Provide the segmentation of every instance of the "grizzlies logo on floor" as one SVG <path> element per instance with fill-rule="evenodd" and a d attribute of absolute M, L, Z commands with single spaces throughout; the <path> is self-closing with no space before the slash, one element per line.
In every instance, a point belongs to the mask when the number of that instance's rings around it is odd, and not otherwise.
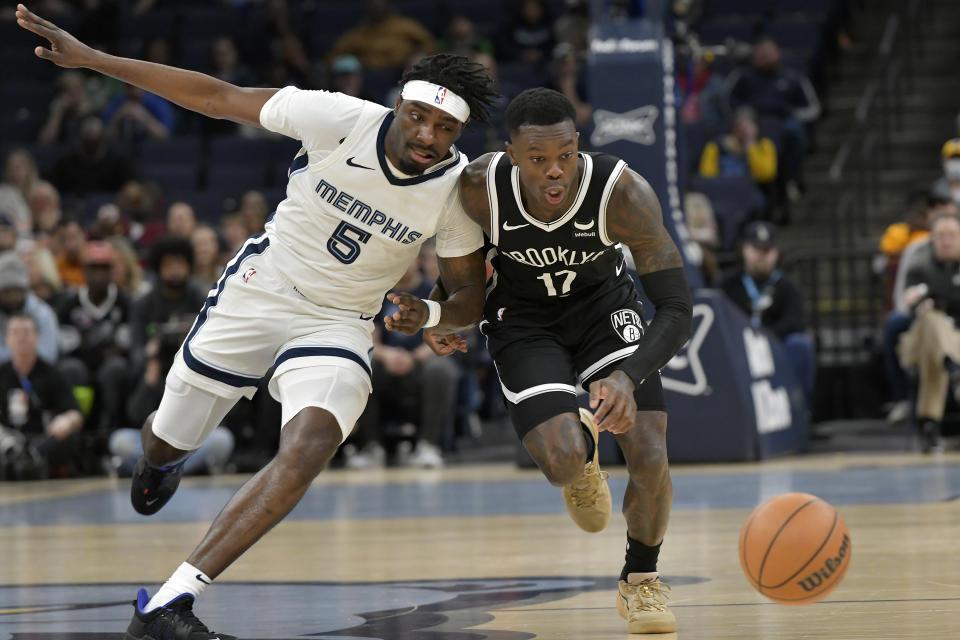
<path fill-rule="evenodd" d="M 196 613 L 210 628 L 239 636 L 245 640 L 292 640 L 296 638 L 374 640 L 421 637 L 420 630 L 428 630 L 432 640 L 528 640 L 536 636 L 526 632 L 477 630 L 473 628 L 494 619 L 490 611 L 507 606 L 528 605 L 565 599 L 584 592 L 616 590 L 615 577 L 565 577 L 410 581 L 379 583 L 224 583 L 205 593 Z M 130 602 L 138 585 L 65 585 L 0 587 L 0 637 L 12 640 L 121 640 L 132 613 Z M 701 578 L 667 578 L 674 586 L 705 581 Z"/>

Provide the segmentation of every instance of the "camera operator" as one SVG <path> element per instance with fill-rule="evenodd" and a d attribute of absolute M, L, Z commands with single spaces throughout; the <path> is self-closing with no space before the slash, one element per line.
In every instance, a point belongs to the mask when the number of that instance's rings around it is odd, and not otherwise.
<path fill-rule="evenodd" d="M 126 407 L 128 422 L 132 424 L 142 424 L 150 414 L 158 408 L 164 389 L 164 381 L 178 351 L 192 324 L 185 321 L 172 321 L 157 327 L 156 335 L 146 343 L 144 372 L 127 402 Z M 200 449 L 185 461 L 184 470 L 187 474 L 208 472 L 212 474 L 222 469 L 233 451 L 234 439 L 232 432 L 219 425 Z M 129 477 L 139 457 L 143 454 L 140 429 L 122 428 L 114 431 L 110 438 L 109 445 L 113 467 L 121 475 Z"/>
<path fill-rule="evenodd" d="M 6 328 L 6 344 L 12 359 L 0 366 L 0 423 L 4 434 L 3 459 L 0 463 L 4 476 L 10 479 L 28 479 L 50 477 L 69 477 L 76 474 L 82 453 L 78 433 L 82 427 L 83 419 L 77 402 L 68 383 L 55 367 L 39 358 L 37 353 L 38 335 L 36 323 L 32 316 L 18 312 L 9 318 Z"/>

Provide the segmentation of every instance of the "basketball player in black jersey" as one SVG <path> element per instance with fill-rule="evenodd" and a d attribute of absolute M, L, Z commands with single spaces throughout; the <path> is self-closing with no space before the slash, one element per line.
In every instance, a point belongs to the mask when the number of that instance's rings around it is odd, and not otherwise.
<path fill-rule="evenodd" d="M 461 199 L 468 214 L 483 228 L 489 240 L 487 255 L 494 269 L 480 326 L 496 364 L 513 423 L 525 447 L 549 481 L 560 488 L 574 522 L 589 532 L 604 529 L 611 515 L 610 494 L 596 454 L 597 431 L 612 431 L 624 454 L 630 475 L 622 509 L 628 525 L 626 561 L 620 577 L 617 607 L 632 633 L 675 632 L 676 620 L 663 601 L 667 587 L 657 576 L 657 557 L 667 526 L 672 499 L 665 438 L 667 417 L 659 370 L 690 338 L 692 303 L 680 255 L 663 224 L 660 203 L 649 184 L 619 159 L 608 155 L 579 152 L 573 105 L 559 92 L 540 87 L 522 92 L 508 105 L 506 120 L 511 139 L 504 153 L 487 154 L 473 161 L 460 176 Z M 622 245 L 630 250 L 646 295 L 656 307 L 655 319 L 646 327 L 637 291 L 625 267 Z M 463 346 L 458 336 L 427 336 L 439 354 Z M 578 409 L 575 386 L 578 379 L 589 392 L 590 412 Z M 443 298 L 442 282 L 434 294 Z"/>

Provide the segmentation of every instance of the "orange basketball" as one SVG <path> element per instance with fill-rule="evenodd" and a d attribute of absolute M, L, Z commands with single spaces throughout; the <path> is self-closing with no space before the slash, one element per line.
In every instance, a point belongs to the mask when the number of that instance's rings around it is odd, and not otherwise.
<path fill-rule="evenodd" d="M 850 563 L 852 550 L 849 532 L 844 522 L 832 505 L 815 496 L 804 493 L 787 493 L 768 500 L 757 507 L 747 519 L 742 529 L 739 545 L 740 562 L 743 572 L 754 588 L 769 599 L 782 604 L 801 605 L 813 603 L 825 597 L 840 583 Z"/>

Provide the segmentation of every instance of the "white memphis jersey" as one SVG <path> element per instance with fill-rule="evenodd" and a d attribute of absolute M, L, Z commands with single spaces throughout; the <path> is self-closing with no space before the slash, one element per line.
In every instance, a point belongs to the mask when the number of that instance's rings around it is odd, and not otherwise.
<path fill-rule="evenodd" d="M 341 94 L 288 87 L 279 91 L 264 105 L 259 119 L 265 128 L 300 140 L 303 147 L 291 165 L 287 195 L 266 227 L 271 249 L 268 254 L 277 268 L 293 282 L 299 292 L 315 304 L 374 315 L 379 312 L 384 294 L 393 287 L 419 252 L 419 245 L 436 234 L 438 257 L 464 256 L 482 247 L 482 231 L 467 216 L 459 202 L 458 177 L 468 160 L 452 147 L 452 156 L 421 176 L 399 177 L 389 168 L 383 146 L 386 132 L 394 117 L 391 109 Z"/>

